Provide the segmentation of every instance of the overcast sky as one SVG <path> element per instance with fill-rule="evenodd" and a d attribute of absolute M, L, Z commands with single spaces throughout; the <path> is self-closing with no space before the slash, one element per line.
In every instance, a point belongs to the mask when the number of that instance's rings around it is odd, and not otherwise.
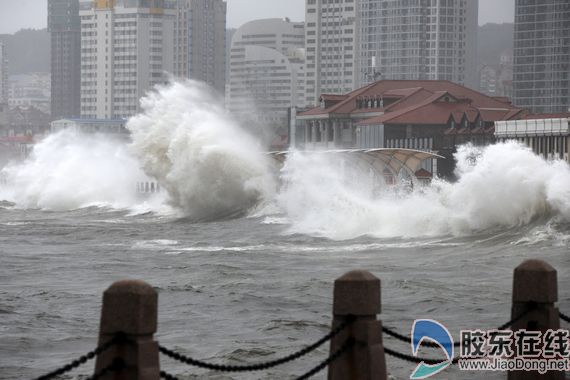
<path fill-rule="evenodd" d="M 281 18 L 288 17 L 294 21 L 302 21 L 304 17 L 304 8 L 305 0 L 227 0 L 228 5 L 227 26 L 236 28 L 244 23 L 255 19 L 276 17 Z M 47 23 L 47 0 L 0 0 L 0 34 L 7 33 L 13 33 L 22 28 L 45 28 Z M 500 23 L 505 22 L 514 22 L 514 0 L 479 0 L 480 6 L 479 21 L 480 25 L 490 22 Z"/>

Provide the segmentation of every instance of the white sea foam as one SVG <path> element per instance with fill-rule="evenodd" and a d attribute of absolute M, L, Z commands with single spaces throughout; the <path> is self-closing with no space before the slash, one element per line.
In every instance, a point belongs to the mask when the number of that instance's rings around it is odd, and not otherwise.
<path fill-rule="evenodd" d="M 185 215 L 193 219 L 215 219 L 244 212 L 272 193 L 273 184 L 269 169 L 268 157 L 262 153 L 263 149 L 232 120 L 219 101 L 206 86 L 194 81 L 173 82 L 149 94 L 142 101 L 143 112 L 129 120 L 127 127 L 132 133 L 133 142 L 130 150 L 139 160 L 145 172 L 150 176 L 157 179 L 163 188 L 167 190 L 172 204 L 183 211 Z"/>
<path fill-rule="evenodd" d="M 113 208 L 128 208 L 133 216 L 150 212 L 172 214 L 173 210 L 194 220 L 211 220 L 250 212 L 250 217 L 259 218 L 261 224 L 288 224 L 290 232 L 343 240 L 365 235 L 380 237 L 460 236 L 490 229 L 502 229 L 529 224 L 541 216 L 564 224 L 570 222 L 570 170 L 567 163 L 560 161 L 547 162 L 513 141 L 484 148 L 460 147 L 456 156 L 458 181 L 453 183 L 437 180 L 430 186 L 413 190 L 377 192 L 377 185 L 367 170 L 355 170 L 346 157 L 329 154 L 290 152 L 281 173 L 281 189 L 276 193 L 269 155 L 262 153 L 263 148 L 230 117 L 206 86 L 194 81 L 171 82 L 148 94 L 142 101 L 143 112 L 130 119 L 127 126 L 132 133 L 132 144 L 127 148 L 125 143 L 105 136 L 64 131 L 51 135 L 37 145 L 28 161 L 3 169 L 8 185 L 0 188 L 0 198 L 16 203 L 18 207 L 67 210 L 97 205 Z M 153 199 L 142 201 L 135 194 L 136 181 L 158 181 L 164 191 Z"/>
<path fill-rule="evenodd" d="M 101 206 L 115 208 L 128 208 L 136 204 L 136 182 L 149 179 L 139 168 L 138 162 L 127 152 L 126 143 L 108 136 L 81 133 L 68 130 L 64 130 L 49 136 L 36 145 L 29 158 L 21 163 L 10 165 L 2 170 L 8 184 L 0 189 L 0 199 L 8 200 L 16 203 L 17 207 L 46 209 L 60 211 L 95 206 Z"/>
<path fill-rule="evenodd" d="M 560 161 L 548 162 L 532 153 L 529 149 L 514 142 L 507 142 L 480 149 L 469 146 L 460 147 L 456 155 L 458 180 L 455 184 L 436 180 L 431 186 L 416 190 L 408 194 L 389 192 L 375 195 L 366 178 L 352 178 L 347 182 L 338 159 L 326 155 L 295 152 L 290 155 L 283 169 L 284 187 L 278 197 L 279 201 L 292 223 L 290 232 L 321 236 L 342 240 L 364 235 L 380 237 L 407 237 L 449 235 L 463 235 L 494 228 L 506 228 L 524 225 L 541 216 L 560 218 L 570 222 L 570 169 L 567 163 Z"/>

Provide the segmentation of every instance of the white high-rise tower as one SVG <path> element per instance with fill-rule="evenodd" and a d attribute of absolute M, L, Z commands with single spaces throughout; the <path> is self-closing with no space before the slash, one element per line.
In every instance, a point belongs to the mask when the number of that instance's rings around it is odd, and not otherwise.
<path fill-rule="evenodd" d="M 360 86 L 359 56 L 360 52 L 360 20 L 359 16 L 361 0 L 338 0 L 334 1 L 322 0 L 306 0 L 306 70 L 305 87 L 307 104 L 316 104 L 322 93 L 337 94 L 343 94 L 351 91 Z"/>
<path fill-rule="evenodd" d="M 108 119 L 129 117 L 140 110 L 139 99 L 155 85 L 167 81 L 167 72 L 172 73 L 174 68 L 173 61 L 174 22 L 176 14 L 176 0 L 82 0 L 80 4 L 81 32 L 81 117 L 86 118 Z"/>

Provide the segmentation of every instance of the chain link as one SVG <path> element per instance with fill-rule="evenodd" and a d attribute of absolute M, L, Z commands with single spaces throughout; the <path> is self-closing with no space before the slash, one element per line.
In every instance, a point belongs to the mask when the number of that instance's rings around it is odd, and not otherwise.
<path fill-rule="evenodd" d="M 104 352 L 114 345 L 127 339 L 123 333 L 118 333 L 110 340 L 102 345 L 82 356 L 74 360 L 70 363 L 55 370 L 47 374 L 40 376 L 34 380 L 48 380 L 66 373 L 78 367 L 97 356 Z"/>
<path fill-rule="evenodd" d="M 392 337 L 404 342 L 409 343 L 411 342 L 411 337 L 406 336 L 399 333 L 384 326 L 383 327 L 383 332 Z M 530 309 L 525 312 L 502 325 L 495 330 L 504 330 L 511 326 L 517 322 L 529 313 L 533 309 Z M 428 341 L 423 341 L 422 345 L 427 347 L 434 348 L 441 347 L 436 343 Z M 461 342 L 454 342 L 454 347 L 460 347 Z M 561 316 L 562 319 L 562 313 Z"/>
<path fill-rule="evenodd" d="M 305 380 L 315 375 L 321 371 L 337 359 L 350 348 L 354 345 L 355 342 L 353 338 L 349 338 L 341 347 L 326 359 L 315 367 L 306 373 L 295 379 L 298 380 Z M 177 377 L 164 371 L 160 371 L 160 377 L 167 380 L 179 380 Z"/>
<path fill-rule="evenodd" d="M 126 364 L 125 363 L 122 359 L 118 358 L 116 358 L 113 362 L 106 367 L 102 369 L 98 372 L 92 376 L 87 378 L 86 380 L 97 380 L 99 379 L 108 373 L 113 372 L 120 372 L 121 370 L 126 368 Z"/>
<path fill-rule="evenodd" d="M 340 333 L 347 327 L 355 321 L 354 316 L 348 316 L 347 319 L 325 336 L 315 343 L 299 351 L 285 357 L 263 363 L 242 366 L 224 365 L 209 363 L 192 358 L 168 349 L 160 345 L 159 348 L 160 352 L 173 359 L 186 364 L 212 370 L 226 372 L 245 372 L 265 370 L 277 366 L 300 358 L 311 352 Z"/>
<path fill-rule="evenodd" d="M 297 378 L 296 380 L 304 380 L 309 378 L 316 374 L 325 368 L 330 364 L 339 358 L 344 353 L 355 344 L 355 340 L 352 338 L 348 338 L 342 346 L 321 363 L 303 375 Z"/>
<path fill-rule="evenodd" d="M 167 380 L 180 380 L 175 376 L 170 374 L 164 371 L 160 371 L 160 377 Z"/>
<path fill-rule="evenodd" d="M 393 357 L 406 361 L 414 363 L 419 363 L 423 362 L 427 364 L 438 364 L 442 362 L 442 360 L 431 359 L 429 358 L 421 358 L 401 353 L 390 349 L 386 347 L 384 347 L 384 349 L 385 353 Z M 457 360 L 455 359 L 452 361 L 454 362 Z"/>

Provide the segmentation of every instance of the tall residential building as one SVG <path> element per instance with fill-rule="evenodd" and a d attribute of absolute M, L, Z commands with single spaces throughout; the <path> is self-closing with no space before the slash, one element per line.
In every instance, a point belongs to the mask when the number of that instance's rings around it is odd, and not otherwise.
<path fill-rule="evenodd" d="M 227 7 L 225 0 L 178 0 L 177 9 L 177 18 L 175 24 L 175 52 L 174 73 L 179 76 L 204 81 L 223 95 L 225 88 L 226 11 Z"/>
<path fill-rule="evenodd" d="M 233 37 L 230 55 L 230 74 L 226 101 L 228 109 L 239 118 L 254 118 L 263 122 L 275 125 L 282 125 L 287 118 L 288 109 L 293 106 L 304 106 L 304 40 L 305 36 L 304 23 L 278 19 L 265 19 L 250 22 L 245 24 L 236 31 Z"/>
<path fill-rule="evenodd" d="M 361 0 L 361 33 L 360 78 L 362 85 L 379 79 L 416 80 L 447 80 L 476 89 L 479 85 L 476 63 L 478 16 L 478 0 Z"/>
<path fill-rule="evenodd" d="M 66 117 L 78 117 L 80 113 L 80 105 L 81 97 L 80 86 L 81 64 L 81 22 L 79 16 L 79 0 L 48 0 L 48 28 L 51 35 L 51 116 L 55 119 Z"/>
<path fill-rule="evenodd" d="M 363 0 L 306 0 L 306 78 L 305 87 L 307 104 L 316 104 L 322 93 L 335 94 L 342 94 L 352 91 L 360 86 L 359 52 L 360 42 L 360 6 Z"/>
<path fill-rule="evenodd" d="M 515 7 L 515 14 L 513 100 L 517 106 L 531 109 L 534 113 L 546 113 L 567 112 L 570 108 L 570 2 L 566 0 L 516 0 Z"/>
<path fill-rule="evenodd" d="M 108 119 L 125 118 L 137 113 L 140 109 L 139 99 L 157 84 L 166 82 L 168 73 L 174 72 L 174 23 L 176 15 L 176 0 L 81 0 L 80 5 L 81 29 L 81 117 L 86 118 Z"/>
<path fill-rule="evenodd" d="M 6 47 L 4 43 L 0 42 L 0 103 L 8 103 L 8 62 L 6 50 Z"/>

